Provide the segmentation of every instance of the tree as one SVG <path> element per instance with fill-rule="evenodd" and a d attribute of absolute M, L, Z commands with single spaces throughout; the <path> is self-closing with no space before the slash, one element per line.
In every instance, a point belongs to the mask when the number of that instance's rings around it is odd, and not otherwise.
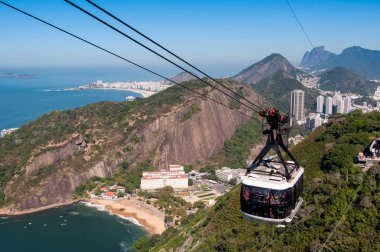
<path fill-rule="evenodd" d="M 347 144 L 338 144 L 333 147 L 325 156 L 322 162 L 322 164 L 325 169 L 333 172 L 338 171 L 346 171 L 346 169 L 348 169 L 352 167 L 353 163 L 353 161 L 358 152 L 358 151 L 354 146 Z"/>
<path fill-rule="evenodd" d="M 237 179 L 235 178 L 231 178 L 233 179 L 230 179 L 228 183 L 231 185 L 236 185 L 237 183 Z"/>
<path fill-rule="evenodd" d="M 195 208 L 202 209 L 206 207 L 205 203 L 202 201 L 198 201 L 194 203 L 193 207 Z"/>
<path fill-rule="evenodd" d="M 132 249 L 133 251 L 140 252 L 144 252 L 149 250 L 151 244 L 150 243 L 150 239 L 148 237 L 144 236 L 142 236 L 133 244 Z"/>
<path fill-rule="evenodd" d="M 121 198 L 125 196 L 125 193 L 121 192 L 118 192 L 117 195 L 118 198 Z"/>
<path fill-rule="evenodd" d="M 192 171 L 193 170 L 193 166 L 191 165 L 185 165 L 184 168 L 185 173 L 188 173 Z"/>
<path fill-rule="evenodd" d="M 129 167 L 129 163 L 125 161 L 124 161 L 121 166 L 123 170 L 127 170 Z"/>

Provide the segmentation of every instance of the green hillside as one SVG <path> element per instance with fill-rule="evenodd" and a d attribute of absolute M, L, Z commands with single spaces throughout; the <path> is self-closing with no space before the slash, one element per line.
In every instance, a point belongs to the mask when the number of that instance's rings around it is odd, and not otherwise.
<path fill-rule="evenodd" d="M 331 123 L 326 128 L 321 127 L 316 130 L 304 141 L 292 150 L 305 169 L 305 190 L 303 195 L 304 203 L 297 216 L 290 225 L 283 229 L 268 225 L 244 220 L 239 210 L 239 191 L 238 187 L 220 198 L 212 208 L 200 211 L 190 216 L 176 229 L 169 228 L 162 236 L 144 237 L 135 243 L 134 247 L 135 251 L 279 251 L 318 251 L 342 216 L 352 200 L 351 205 L 341 223 L 325 246 L 326 251 L 380 251 L 379 236 L 380 216 L 378 212 L 380 205 L 380 168 L 377 164 L 365 174 L 358 168 L 354 167 L 352 161 L 357 152 L 361 150 L 376 136 L 380 135 L 380 113 L 376 112 L 365 114 L 354 112 L 345 117 L 341 116 L 333 117 Z"/>
<path fill-rule="evenodd" d="M 343 67 L 336 67 L 326 72 L 321 75 L 320 84 L 320 88 L 323 90 L 329 90 L 333 91 L 337 90 L 346 93 L 350 92 L 359 94 L 364 95 L 372 95 L 378 86 L 376 82 L 369 81 L 355 74 L 349 70 Z"/>
<path fill-rule="evenodd" d="M 292 90 L 297 89 L 305 91 L 305 106 L 307 109 L 314 110 L 315 105 L 316 101 L 316 97 L 319 95 L 318 92 L 305 87 L 301 83 L 294 79 L 289 78 L 280 71 L 271 78 L 267 78 L 251 86 L 260 94 L 266 98 L 269 102 L 284 112 L 289 113 L 290 109 L 290 99 Z"/>

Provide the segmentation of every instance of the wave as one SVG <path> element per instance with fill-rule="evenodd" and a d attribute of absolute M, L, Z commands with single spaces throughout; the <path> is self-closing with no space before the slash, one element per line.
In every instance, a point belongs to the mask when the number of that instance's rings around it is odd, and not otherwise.
<path fill-rule="evenodd" d="M 82 204 L 87 205 L 85 206 L 95 208 L 99 211 L 105 211 L 109 212 L 108 209 L 107 211 L 105 205 L 100 204 L 96 204 L 89 202 L 79 202 Z"/>
<path fill-rule="evenodd" d="M 142 225 L 141 225 L 137 219 L 130 217 L 126 217 L 120 214 L 114 213 L 110 210 L 106 209 L 105 205 L 92 203 L 90 202 L 79 202 L 82 204 L 86 205 L 86 206 L 94 208 L 98 210 L 99 211 L 103 211 L 107 212 L 111 215 L 113 215 L 117 216 L 122 219 L 127 220 L 135 225 L 140 226 L 144 226 Z"/>

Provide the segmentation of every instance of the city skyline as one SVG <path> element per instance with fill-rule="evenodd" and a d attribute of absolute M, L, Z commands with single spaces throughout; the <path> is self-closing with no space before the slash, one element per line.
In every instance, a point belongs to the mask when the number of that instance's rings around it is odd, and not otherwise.
<path fill-rule="evenodd" d="M 142 30 L 147 34 L 191 62 L 205 66 L 232 68 L 236 70 L 258 61 L 272 53 L 280 53 L 297 66 L 305 51 L 310 51 L 310 46 L 289 9 L 285 1 L 217 1 L 200 1 L 184 2 L 166 1 L 158 3 L 153 1 L 109 1 L 99 4 L 124 20 Z M 125 65 L 118 60 L 37 22 L 2 5 L 0 20 L 3 25 L 3 46 L 0 50 L 1 56 L 0 67 L 59 66 L 84 66 Z M 337 53 L 350 46 L 356 45 L 377 50 L 380 39 L 376 34 L 376 10 L 380 4 L 376 1 L 350 1 L 346 2 L 336 1 L 290 1 L 315 45 L 325 45 L 327 50 Z M 61 27 L 106 47 L 143 64 L 166 66 L 166 63 L 85 16 L 62 1 L 34 1 L 13 1 L 9 3 Z M 98 14 L 86 1 L 74 1 L 78 4 Z"/>

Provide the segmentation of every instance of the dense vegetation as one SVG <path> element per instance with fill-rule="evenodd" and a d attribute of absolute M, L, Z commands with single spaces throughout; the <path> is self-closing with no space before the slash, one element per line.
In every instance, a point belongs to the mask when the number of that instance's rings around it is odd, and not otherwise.
<path fill-rule="evenodd" d="M 267 78 L 253 85 L 251 87 L 264 97 L 272 104 L 278 108 L 281 108 L 282 112 L 289 113 L 290 109 L 291 91 L 297 89 L 305 91 L 305 107 L 310 110 L 315 110 L 316 98 L 319 95 L 318 92 L 305 87 L 298 81 L 294 79 L 288 78 L 283 72 L 279 72 L 271 78 Z"/>
<path fill-rule="evenodd" d="M 249 121 L 241 126 L 230 139 L 226 140 L 224 144 L 224 148 L 217 154 L 210 158 L 209 162 L 209 166 L 215 166 L 219 168 L 222 166 L 226 166 L 232 168 L 246 168 L 247 164 L 246 161 L 250 153 L 250 149 L 254 146 L 262 141 L 262 127 L 258 117 L 255 117 Z M 204 169 L 206 171 L 208 170 Z"/>
<path fill-rule="evenodd" d="M 336 67 L 326 72 L 321 75 L 320 84 L 320 88 L 323 90 L 329 90 L 334 91 L 338 90 L 344 93 L 350 93 L 350 92 L 359 94 L 364 95 L 373 95 L 378 85 L 374 81 L 369 81 L 355 74 L 347 69 L 343 67 Z"/>
<path fill-rule="evenodd" d="M 199 212 L 187 222 L 182 223 L 177 232 L 170 229 L 161 236 L 148 239 L 144 238 L 134 247 L 135 251 L 155 251 L 181 248 L 186 251 L 318 251 L 341 218 L 343 219 L 324 248 L 333 251 L 380 251 L 379 233 L 380 217 L 378 210 L 380 206 L 380 168 L 378 163 L 367 172 L 363 172 L 353 165 L 353 160 L 358 151 L 363 149 L 376 136 L 380 135 L 380 113 L 376 112 L 365 114 L 354 112 L 344 117 L 340 116 L 333 117 L 330 124 L 326 128 L 321 127 L 316 130 L 304 141 L 292 149 L 294 153 L 305 169 L 305 178 L 304 203 L 295 220 L 284 229 L 260 223 L 251 222 L 244 219 L 239 211 L 239 187 L 219 199 L 213 208 Z"/>

